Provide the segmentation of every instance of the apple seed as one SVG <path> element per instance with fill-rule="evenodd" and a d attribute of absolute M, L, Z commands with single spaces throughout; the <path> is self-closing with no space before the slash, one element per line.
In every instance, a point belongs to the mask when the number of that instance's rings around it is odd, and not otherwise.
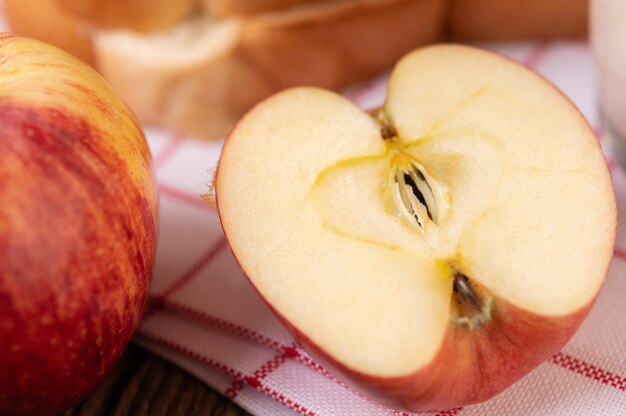
<path fill-rule="evenodd" d="M 468 277 L 461 273 L 455 275 L 454 279 L 453 288 L 454 292 L 462 298 L 464 302 L 472 305 L 476 308 L 480 308 L 480 302 L 478 297 L 469 284 Z"/>
<path fill-rule="evenodd" d="M 470 281 L 470 280 L 464 273 L 454 273 L 453 290 L 455 301 L 453 307 L 452 322 L 458 326 L 465 326 L 470 329 L 474 329 L 488 322 L 491 318 L 492 298 L 485 290 L 478 287 Z"/>
<path fill-rule="evenodd" d="M 399 208 L 403 217 L 410 218 L 416 222 L 419 228 L 423 230 L 426 218 L 435 223 L 437 223 L 439 216 L 438 204 L 433 189 L 425 175 L 417 165 L 411 163 L 408 169 L 396 169 L 394 176 L 394 180 Z"/>

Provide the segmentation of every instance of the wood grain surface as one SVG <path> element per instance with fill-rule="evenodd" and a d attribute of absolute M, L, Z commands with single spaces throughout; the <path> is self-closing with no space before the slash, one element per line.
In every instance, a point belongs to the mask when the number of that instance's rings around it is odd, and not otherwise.
<path fill-rule="evenodd" d="M 126 351 L 109 377 L 91 396 L 71 410 L 65 412 L 62 416 L 192 416 L 198 415 L 207 416 L 246 416 L 250 414 L 191 375 L 140 347 L 131 344 Z"/>

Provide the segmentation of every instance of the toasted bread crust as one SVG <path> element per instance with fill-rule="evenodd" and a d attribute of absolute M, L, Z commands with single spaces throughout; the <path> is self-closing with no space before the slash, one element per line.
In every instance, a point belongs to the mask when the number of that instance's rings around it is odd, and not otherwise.
<path fill-rule="evenodd" d="M 241 0 L 203 0 L 204 6 L 210 15 L 218 17 L 240 15 L 248 15 L 300 5 L 303 4 L 330 0 Z"/>
<path fill-rule="evenodd" d="M 54 1 L 66 11 L 82 19 L 101 27 L 114 28 L 124 27 L 142 31 L 148 31 L 160 29 L 176 23 L 189 14 L 198 6 L 198 0 L 47 0 Z"/>
<path fill-rule="evenodd" d="M 490 0 L 450 0 L 450 7 L 448 25 L 448 30 L 451 37 L 464 40 L 510 40 L 533 39 L 546 39 L 558 37 L 583 37 L 587 32 L 588 0 L 536 0 L 514 1 Z"/>
<path fill-rule="evenodd" d="M 337 89 L 387 68 L 406 52 L 418 46 L 437 41 L 444 36 L 464 40 L 518 39 L 583 36 L 586 31 L 587 0 L 530 0 L 523 2 L 493 0 L 151 0 L 6 0 L 7 16 L 15 32 L 37 38 L 61 47 L 93 64 L 97 58 L 97 67 L 126 100 L 144 122 L 160 125 L 197 137 L 210 138 L 221 136 L 255 103 L 282 89 L 299 85 L 309 85 Z M 218 25 L 236 23 L 236 33 L 229 45 L 218 54 L 204 52 L 212 49 L 213 40 L 207 40 L 198 54 L 188 58 L 186 44 L 179 42 L 172 46 L 167 34 L 189 25 L 191 15 L 201 20 L 200 5 L 202 1 L 210 5 L 208 11 L 215 20 Z M 108 42 L 111 27 L 115 28 L 116 38 L 126 37 L 150 53 L 137 54 L 119 42 Z M 171 47 L 181 52 L 171 59 L 156 59 L 168 55 Z M 95 59 L 91 36 L 100 32 L 95 50 Z M 73 16 L 56 6 L 56 2 L 77 14 Z M 43 13 L 31 14 L 34 1 Z M 203 31 L 189 33 L 190 42 Z"/>
<path fill-rule="evenodd" d="M 53 0 L 4 0 L 4 12 L 11 29 L 16 34 L 37 39 L 61 48 L 93 66 L 95 61 L 91 38 L 93 30 L 89 25 L 60 8 Z M 33 10 L 38 11 L 33 14 Z"/>
<path fill-rule="evenodd" d="M 170 68 L 150 67 L 150 73 L 145 72 L 150 63 L 136 61 L 137 54 L 123 53 L 110 45 L 105 36 L 96 45 L 101 72 L 144 121 L 164 125 L 180 132 L 202 138 L 215 138 L 225 134 L 235 121 L 257 102 L 282 89 L 298 85 L 308 85 L 336 89 L 360 79 L 364 79 L 390 66 L 401 56 L 417 46 L 433 42 L 439 38 L 445 11 L 445 0 L 343 0 L 319 3 L 314 6 L 258 15 L 242 20 L 238 26 L 236 38 L 229 49 L 211 59 Z M 415 24 L 416 15 L 422 23 Z"/>

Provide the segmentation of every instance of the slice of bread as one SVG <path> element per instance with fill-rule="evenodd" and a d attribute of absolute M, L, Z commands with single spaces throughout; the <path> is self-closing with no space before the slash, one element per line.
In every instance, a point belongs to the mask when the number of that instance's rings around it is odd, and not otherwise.
<path fill-rule="evenodd" d="M 337 89 L 389 67 L 403 54 L 414 47 L 439 40 L 445 32 L 456 40 L 500 40 L 581 36 L 586 32 L 587 0 L 527 0 L 523 2 L 500 0 L 5 0 L 6 14 L 12 29 L 17 33 L 36 38 L 61 47 L 92 64 L 97 57 L 96 67 L 122 95 L 143 121 L 171 128 L 192 136 L 211 138 L 221 136 L 254 104 L 281 89 L 297 85 L 310 85 Z M 57 3 L 77 14 L 68 14 Z"/>
<path fill-rule="evenodd" d="M 171 128 L 179 132 L 201 138 L 215 138 L 224 134 L 244 112 L 259 101 L 281 89 L 297 85 L 309 85 L 335 89 L 372 75 L 388 67 L 405 53 L 417 46 L 433 42 L 439 38 L 445 14 L 446 0 L 335 0 L 328 2 L 319 2 L 250 17 L 212 20 L 205 18 L 190 19 L 165 31 L 149 34 L 142 34 L 125 31 L 100 32 L 95 39 L 96 53 L 100 71 L 143 121 Z"/>
<path fill-rule="evenodd" d="M 101 27 L 112 28 L 118 28 L 122 27 L 142 31 L 149 31 L 161 29 L 178 22 L 185 17 L 191 14 L 199 5 L 199 0 L 47 0 L 52 2 L 56 1 L 59 6 L 79 18 Z M 21 0 L 28 4 L 31 0 Z"/>
<path fill-rule="evenodd" d="M 4 14 L 13 32 L 20 35 L 34 38 L 53 45 L 65 50 L 93 66 L 94 62 L 94 54 L 91 39 L 93 29 L 79 19 L 63 10 L 53 0 L 4 0 Z"/>
<path fill-rule="evenodd" d="M 463 40 L 511 40 L 534 39 L 547 39 L 559 37 L 583 37 L 587 32 L 588 0 L 525 0 L 521 1 L 503 0 L 451 0 L 448 24 L 448 31 L 451 37 Z"/>

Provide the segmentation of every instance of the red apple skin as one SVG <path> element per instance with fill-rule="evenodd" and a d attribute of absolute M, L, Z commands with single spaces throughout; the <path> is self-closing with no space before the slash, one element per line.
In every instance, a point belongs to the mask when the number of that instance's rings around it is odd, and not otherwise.
<path fill-rule="evenodd" d="M 73 406 L 103 381 L 121 355 L 138 323 L 146 301 L 155 254 L 157 202 L 149 151 L 142 132 L 133 115 L 89 67 L 57 49 L 38 42 L 0 33 L 0 369 L 0 415 L 53 415 Z"/>
<path fill-rule="evenodd" d="M 437 355 L 431 363 L 421 370 L 403 377 L 391 378 L 378 378 L 358 372 L 338 362 L 272 308 L 283 324 L 295 335 L 298 342 L 320 363 L 347 383 L 379 402 L 393 409 L 410 412 L 443 410 L 483 402 L 503 391 L 560 350 L 574 334 L 591 309 L 590 305 L 571 315 L 551 319 L 522 310 L 501 299 L 496 302 L 491 322 L 471 331 L 467 328 L 450 326 Z"/>

